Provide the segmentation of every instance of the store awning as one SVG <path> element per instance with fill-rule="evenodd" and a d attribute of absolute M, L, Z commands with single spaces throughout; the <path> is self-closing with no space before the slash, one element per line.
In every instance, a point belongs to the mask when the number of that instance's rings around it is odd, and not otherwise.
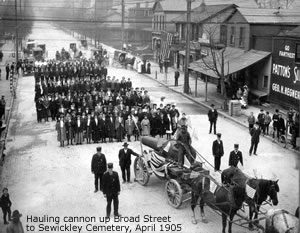
<path fill-rule="evenodd" d="M 252 65 L 269 56 L 272 53 L 261 51 L 255 50 L 251 50 L 247 51 L 240 49 L 236 48 L 226 47 L 223 57 L 224 59 L 224 74 L 227 75 L 234 73 Z M 217 74 L 205 64 L 209 64 L 209 66 L 216 67 L 211 65 L 213 60 L 211 54 L 203 59 L 200 59 L 189 64 L 189 69 L 199 72 L 212 77 L 218 78 Z M 221 57 L 222 57 L 220 52 L 221 50 L 216 51 L 217 57 L 216 62 L 218 70 L 220 70 Z"/>

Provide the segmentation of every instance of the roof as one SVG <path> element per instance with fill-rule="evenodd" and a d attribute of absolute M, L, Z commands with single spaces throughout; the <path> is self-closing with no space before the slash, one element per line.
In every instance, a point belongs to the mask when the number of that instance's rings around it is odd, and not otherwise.
<path fill-rule="evenodd" d="M 266 24 L 264 23 L 273 24 L 293 24 L 300 25 L 300 11 L 296 10 L 286 9 L 280 9 L 279 11 L 276 9 L 264 9 L 258 8 L 260 9 L 244 8 L 238 8 L 238 10 L 243 16 L 248 23 L 253 24 Z"/>
<path fill-rule="evenodd" d="M 226 75 L 234 73 L 247 67 L 263 59 L 271 54 L 270 52 L 259 51 L 257 50 L 252 50 L 246 51 L 238 48 L 226 47 L 224 54 L 225 73 Z M 191 63 L 190 62 L 189 69 L 191 69 L 200 72 L 212 77 L 219 78 L 215 72 L 207 67 L 204 63 L 211 64 L 212 59 L 210 55 L 203 59 L 205 60 L 200 59 Z M 220 70 L 219 64 L 218 66 L 218 70 Z M 220 51 L 218 51 L 217 54 L 220 54 Z M 219 60 L 221 59 L 220 57 Z"/>
<path fill-rule="evenodd" d="M 206 5 L 206 7 L 199 6 L 193 9 L 191 15 L 191 22 L 200 22 L 208 18 L 213 16 L 222 11 L 231 7 L 233 8 L 236 5 L 232 4 L 223 4 L 221 5 Z M 186 22 L 186 14 L 183 14 L 179 16 L 172 20 L 174 22 Z"/>
<path fill-rule="evenodd" d="M 227 5 L 234 4 L 240 7 L 247 7 L 258 8 L 258 7 L 254 0 L 204 0 L 205 4 L 208 5 Z M 163 11 L 186 11 L 187 7 L 187 3 L 186 0 L 165 0 L 157 3 L 160 4 Z M 193 1 L 191 7 L 193 9 L 199 6 L 203 2 L 197 1 Z"/>

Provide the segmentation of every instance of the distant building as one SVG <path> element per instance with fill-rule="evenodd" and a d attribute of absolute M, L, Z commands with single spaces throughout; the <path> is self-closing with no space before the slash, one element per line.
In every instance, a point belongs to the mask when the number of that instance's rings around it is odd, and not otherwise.
<path fill-rule="evenodd" d="M 270 90 L 270 100 L 281 104 L 285 106 L 286 108 L 291 107 L 299 111 L 300 97 L 300 26 L 293 30 L 279 34 L 279 35 L 273 38 L 272 61 L 271 75 Z"/>
<path fill-rule="evenodd" d="M 144 2 L 142 3 L 137 3 L 136 6 L 128 9 L 128 26 L 127 30 L 128 38 L 127 43 L 132 44 L 147 46 L 147 45 L 151 46 L 152 25 L 153 9 L 153 3 Z"/>

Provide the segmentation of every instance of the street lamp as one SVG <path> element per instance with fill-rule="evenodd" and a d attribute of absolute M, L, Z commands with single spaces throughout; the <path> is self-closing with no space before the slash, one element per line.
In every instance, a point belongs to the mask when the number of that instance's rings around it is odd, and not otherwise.
<path fill-rule="evenodd" d="M 185 58 L 184 75 L 184 93 L 189 94 L 190 87 L 189 86 L 189 73 L 188 68 L 189 64 L 190 48 L 190 31 L 191 13 L 191 3 L 195 0 L 187 0 L 187 21 L 186 38 L 186 49 Z"/>

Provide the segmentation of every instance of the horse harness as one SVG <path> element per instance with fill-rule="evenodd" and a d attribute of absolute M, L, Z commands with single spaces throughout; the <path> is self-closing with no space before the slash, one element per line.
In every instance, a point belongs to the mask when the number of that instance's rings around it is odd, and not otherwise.
<path fill-rule="evenodd" d="M 291 232 L 289 231 L 294 229 L 294 227 L 290 227 L 287 220 L 286 215 L 287 214 L 289 214 L 289 212 L 285 210 L 282 210 L 275 212 L 272 217 L 272 221 L 270 222 L 272 222 L 272 226 L 274 226 L 274 217 L 277 215 L 281 214 L 283 215 L 283 219 L 285 224 L 287 228 L 287 231 L 286 229 L 285 233 L 289 233 Z"/>

